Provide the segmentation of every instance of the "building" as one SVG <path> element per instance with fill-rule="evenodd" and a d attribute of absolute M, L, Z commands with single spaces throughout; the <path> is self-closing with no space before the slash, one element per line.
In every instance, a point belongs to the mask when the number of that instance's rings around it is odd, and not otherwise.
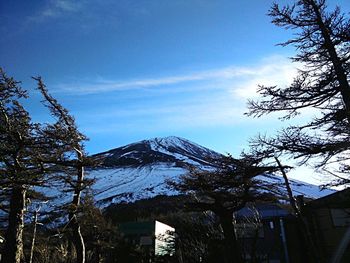
<path fill-rule="evenodd" d="M 152 221 L 144 222 L 127 222 L 119 224 L 119 230 L 123 237 L 129 242 L 134 245 L 142 247 L 142 248 L 149 257 L 151 263 L 153 258 L 166 256 L 169 257 L 173 256 L 175 253 L 175 229 L 170 226 L 156 220 Z"/>
<path fill-rule="evenodd" d="M 258 204 L 253 207 L 248 206 L 240 210 L 236 215 L 236 234 L 242 248 L 245 261 L 250 262 L 253 256 L 259 262 L 282 263 L 304 262 L 302 259 L 302 246 L 300 242 L 300 234 L 296 219 L 288 210 L 276 204 Z"/>
<path fill-rule="evenodd" d="M 350 262 L 350 188 L 332 194 L 309 202 L 304 205 L 302 209 L 302 213 L 308 224 L 312 236 L 319 254 L 322 259 L 326 262 Z"/>

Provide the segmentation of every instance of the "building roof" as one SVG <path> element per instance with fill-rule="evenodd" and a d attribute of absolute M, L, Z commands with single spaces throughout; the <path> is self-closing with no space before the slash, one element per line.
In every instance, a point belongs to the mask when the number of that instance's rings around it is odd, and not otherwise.
<path fill-rule="evenodd" d="M 247 206 L 237 212 L 236 215 L 238 218 L 247 217 L 254 217 L 258 212 L 259 217 L 263 219 L 267 218 L 278 217 L 287 217 L 291 215 L 292 214 L 288 211 L 275 204 L 258 204 L 253 207 Z"/>
<path fill-rule="evenodd" d="M 318 208 L 322 207 L 337 208 L 349 208 L 350 206 L 350 188 L 348 188 L 341 191 L 338 191 L 334 193 L 315 200 L 306 203 L 306 207 L 309 208 Z"/>

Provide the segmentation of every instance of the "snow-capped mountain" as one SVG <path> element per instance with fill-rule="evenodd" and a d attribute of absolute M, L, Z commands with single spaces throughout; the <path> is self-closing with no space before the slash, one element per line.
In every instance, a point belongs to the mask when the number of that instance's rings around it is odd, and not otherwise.
<path fill-rule="evenodd" d="M 94 155 L 102 162 L 100 166 L 89 171 L 89 177 L 96 180 L 93 190 L 96 201 L 102 208 L 112 203 L 126 202 L 153 197 L 160 194 L 171 195 L 176 193 L 170 191 L 166 186 L 165 182 L 168 178 L 176 180 L 179 176 L 188 172 L 189 165 L 204 169 L 214 168 L 210 161 L 223 155 L 182 138 L 172 136 L 172 137 L 150 139 L 141 141 Z M 320 191 L 318 186 L 309 184 L 299 181 L 291 180 L 291 184 L 295 195 L 300 194 L 313 198 L 317 198 L 335 192 L 331 190 L 326 190 Z M 267 179 L 268 180 L 273 180 L 274 183 L 282 182 L 282 178 L 276 177 Z"/>
<path fill-rule="evenodd" d="M 194 143 L 182 138 L 172 136 L 170 137 L 149 139 L 151 140 L 145 140 L 114 149 L 95 155 L 95 157 L 100 158 L 103 162 L 103 167 L 120 167 L 131 166 L 135 167 L 140 166 L 144 166 L 156 163 L 172 163 L 178 167 L 183 167 L 188 165 L 205 166 L 209 166 L 213 165 L 207 159 L 214 159 L 220 157 L 221 155 L 213 151 Z"/>
<path fill-rule="evenodd" d="M 172 136 L 164 138 L 156 138 L 148 140 L 144 140 L 95 155 L 95 157 L 101 161 L 102 165 L 97 168 L 90 171 L 89 176 L 96 179 L 96 183 L 94 187 L 94 193 L 97 201 L 102 207 L 111 203 L 116 203 L 124 201 L 133 201 L 146 198 L 153 197 L 160 194 L 174 194 L 166 186 L 165 181 L 168 179 L 175 179 L 187 172 L 189 166 L 194 166 L 208 169 L 212 168 L 212 164 L 208 160 L 218 158 L 221 154 L 206 148 L 182 138 Z"/>

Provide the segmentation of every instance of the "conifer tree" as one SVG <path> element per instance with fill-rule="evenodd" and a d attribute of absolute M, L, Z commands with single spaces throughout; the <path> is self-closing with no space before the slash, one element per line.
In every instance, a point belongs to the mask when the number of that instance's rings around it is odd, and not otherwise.
<path fill-rule="evenodd" d="M 172 181 L 168 182 L 170 187 L 182 193 L 192 195 L 192 201 L 188 204 L 190 209 L 194 211 L 212 211 L 218 218 L 223 231 L 224 239 L 224 249 L 226 262 L 243 262 L 237 239 L 235 235 L 234 224 L 234 213 L 244 207 L 247 203 L 251 203 L 256 201 L 273 200 L 279 193 L 278 187 L 258 177 L 260 175 L 271 173 L 277 169 L 273 166 L 262 166 L 260 160 L 247 156 L 240 159 L 235 159 L 229 156 L 217 162 L 217 170 L 211 171 L 193 169 L 187 174 L 181 176 L 179 182 Z"/>
<path fill-rule="evenodd" d="M 76 261 L 78 263 L 85 263 L 85 245 L 83 237 L 81 233 L 81 228 L 79 223 L 78 216 L 81 200 L 82 191 L 91 185 L 92 181 L 85 178 L 85 166 L 94 164 L 93 163 L 90 158 L 86 155 L 83 142 L 87 140 L 87 137 L 78 130 L 74 117 L 69 114 L 68 110 L 64 108 L 60 103 L 49 94 L 47 89 L 39 76 L 34 78 L 38 83 L 38 87 L 44 98 L 43 102 L 49 109 L 53 117 L 54 117 L 58 120 L 54 125 L 50 126 L 47 132 L 51 131 L 51 133 L 56 141 L 61 145 L 60 157 L 56 162 L 64 174 L 63 179 L 73 192 L 73 197 L 69 209 L 69 225 L 72 231 L 72 240 L 75 247 L 77 256 Z"/>
<path fill-rule="evenodd" d="M 272 86 L 260 86 L 259 91 L 261 99 L 257 101 L 250 101 L 248 115 L 257 117 L 274 112 L 285 112 L 284 118 L 289 119 L 301 113 L 305 109 L 314 109 L 317 114 L 313 119 L 303 125 L 293 126 L 284 129 L 274 138 L 268 138 L 260 135 L 256 140 L 256 144 L 262 144 L 283 153 L 287 153 L 300 160 L 302 164 L 307 163 L 312 159 L 316 161 L 315 168 L 321 168 L 335 176 L 335 180 L 329 184 L 336 185 L 345 185 L 350 183 L 349 170 L 350 136 L 350 19 L 337 7 L 332 11 L 328 10 L 326 0 L 295 0 L 294 4 L 281 7 L 277 4 L 273 5 L 269 13 L 273 23 L 278 26 L 293 30 L 295 34 L 293 38 L 280 45 L 284 46 L 291 45 L 295 47 L 298 53 L 291 60 L 303 64 L 297 76 L 289 87 Z M 339 163 L 337 170 L 330 170 L 329 164 Z"/>
<path fill-rule="evenodd" d="M 6 75 L 2 69 L 0 69 L 0 177 L 1 193 L 3 198 L 1 207 L 8 212 L 7 228 L 5 236 L 5 243 L 1 260 L 4 263 L 19 263 L 23 255 L 23 242 L 22 238 L 23 234 L 25 208 L 27 200 L 27 194 L 29 190 L 44 183 L 46 169 L 49 163 L 45 161 L 52 154 L 52 150 L 56 147 L 43 131 L 43 125 L 32 122 L 28 112 L 24 108 L 20 101 L 27 98 L 27 92 L 21 88 L 19 83 Z"/>
<path fill-rule="evenodd" d="M 57 119 L 57 123 L 47 124 L 36 123 L 32 121 L 29 114 L 22 105 L 21 101 L 28 98 L 27 91 L 21 88 L 18 82 L 6 75 L 0 67 L 0 181 L 1 187 L 0 192 L 1 200 L 0 209 L 8 213 L 7 227 L 3 252 L 1 263 L 19 263 L 23 258 L 23 239 L 24 217 L 28 193 L 35 193 L 34 186 L 49 186 L 53 177 L 48 175 L 53 173 L 58 174 L 74 172 L 75 180 L 68 176 L 67 182 L 71 184 L 74 190 L 74 195 L 69 216 L 71 227 L 73 231 L 73 238 L 77 253 L 77 262 L 85 262 L 84 245 L 76 215 L 80 202 L 81 192 L 87 184 L 84 179 L 84 165 L 87 164 L 82 141 L 86 139 L 78 130 L 74 122 L 74 118 L 69 115 L 68 111 L 61 106 L 55 99 L 50 96 L 40 78 L 36 78 L 40 89 L 51 112 Z"/>

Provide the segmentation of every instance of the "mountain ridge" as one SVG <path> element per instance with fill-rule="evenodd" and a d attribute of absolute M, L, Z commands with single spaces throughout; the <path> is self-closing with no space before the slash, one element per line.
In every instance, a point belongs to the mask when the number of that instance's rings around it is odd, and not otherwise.
<path fill-rule="evenodd" d="M 96 200 L 99 206 L 105 207 L 113 203 L 128 202 L 154 197 L 158 195 L 176 195 L 175 191 L 168 189 L 165 183 L 166 180 L 178 180 L 180 176 L 188 172 L 190 167 L 195 167 L 201 169 L 213 169 L 216 167 L 209 161 L 222 157 L 223 155 L 186 139 L 174 136 L 161 138 L 157 137 L 152 139 L 144 140 L 133 143 L 93 155 L 101 161 L 101 165 L 89 171 L 89 176 L 96 180 L 93 191 Z M 293 191 L 297 194 L 302 194 L 308 197 L 317 198 L 335 192 L 331 190 L 325 190 L 321 192 L 318 186 L 291 179 L 290 181 Z M 275 176 L 265 180 L 271 180 L 271 183 L 278 183 L 283 184 L 283 178 Z"/>
<path fill-rule="evenodd" d="M 174 136 L 169 136 L 162 138 L 158 137 L 133 143 L 93 155 L 95 157 L 102 161 L 102 166 L 108 167 L 129 166 L 137 166 L 149 164 L 157 162 L 172 163 L 176 163 L 177 166 L 182 167 L 186 164 L 196 164 L 213 166 L 206 159 L 211 159 L 218 158 L 222 155 L 205 147 L 201 146 L 186 139 Z"/>

